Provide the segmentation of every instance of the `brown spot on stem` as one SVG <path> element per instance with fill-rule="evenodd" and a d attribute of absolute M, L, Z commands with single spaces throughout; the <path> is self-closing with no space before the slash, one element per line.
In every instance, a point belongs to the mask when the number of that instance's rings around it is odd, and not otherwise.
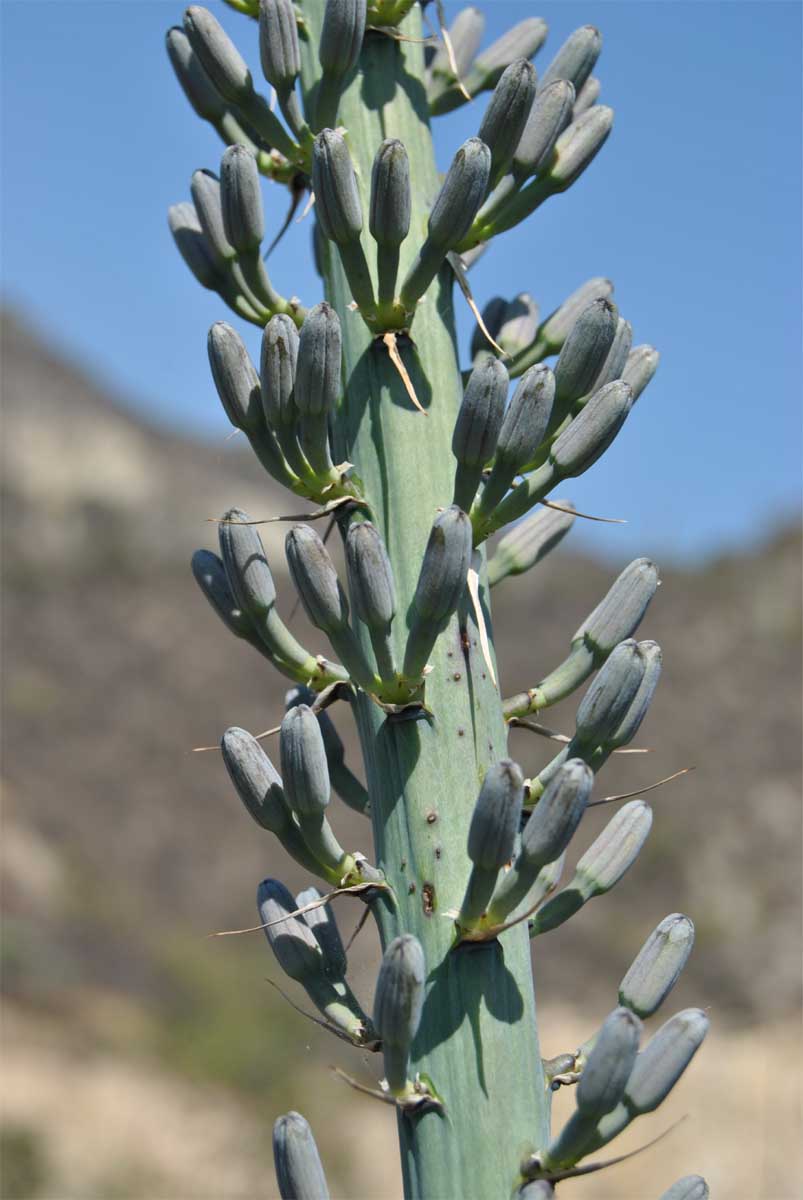
<path fill-rule="evenodd" d="M 426 916 L 431 916 L 435 910 L 435 889 L 433 883 L 425 883 L 422 888 L 422 897 L 423 911 Z"/>
<path fill-rule="evenodd" d="M 438 818 L 437 812 L 431 809 L 426 816 L 426 820 L 428 824 L 432 824 L 436 822 Z"/>

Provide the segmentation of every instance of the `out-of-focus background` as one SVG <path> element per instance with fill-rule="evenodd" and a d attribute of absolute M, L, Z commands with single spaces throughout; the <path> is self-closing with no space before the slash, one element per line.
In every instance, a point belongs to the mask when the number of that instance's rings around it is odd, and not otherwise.
<path fill-rule="evenodd" d="M 160 43 L 180 4 L 6 1 L 3 7 L 3 415 L 4 419 L 3 1096 L 0 1125 L 3 1200 L 230 1200 L 274 1193 L 269 1129 L 277 1113 L 297 1107 L 313 1122 L 335 1197 L 391 1199 L 399 1190 L 392 1114 L 347 1091 L 328 1069 L 333 1063 L 370 1082 L 378 1067 L 295 1013 L 270 984 L 282 981 L 260 933 L 210 940 L 209 932 L 254 924 L 254 886 L 266 873 L 304 884 L 237 804 L 216 752 L 192 753 L 234 723 L 258 732 L 279 720 L 283 687 L 254 653 L 230 638 L 196 591 L 187 566 L 193 548 L 215 543 L 207 518 L 234 504 L 266 517 L 288 506 L 228 431 L 208 376 L 203 341 L 223 305 L 192 282 L 169 242 L 163 210 L 186 195 L 192 169 L 216 165 L 222 149 L 180 96 Z M 655 795 L 656 826 L 640 862 L 616 890 L 535 947 L 543 1049 L 549 1056 L 578 1045 L 615 1003 L 617 982 L 646 935 L 666 913 L 679 909 L 695 918 L 698 945 L 668 1009 L 699 1003 L 711 1011 L 713 1035 L 666 1109 L 638 1124 L 631 1147 L 689 1114 L 669 1139 L 627 1165 L 561 1189 L 571 1195 L 651 1200 L 682 1172 L 703 1172 L 719 1197 L 788 1200 L 800 1194 L 800 695 L 799 6 L 780 3 L 589 3 L 540 6 L 552 29 L 540 66 L 577 24 L 599 24 L 606 43 L 597 71 L 618 117 L 609 144 L 580 183 L 488 253 L 471 275 L 478 299 L 531 290 L 547 312 L 589 275 L 611 275 L 622 311 L 664 354 L 661 370 L 612 450 L 571 495 L 584 509 L 627 518 L 627 526 L 582 525 L 542 567 L 493 595 L 504 691 L 527 686 L 563 655 L 570 635 L 628 559 L 645 552 L 661 562 L 663 583 L 642 630 L 664 646 L 665 678 L 639 741 L 654 753 L 620 758 L 604 774 L 610 792 L 638 787 L 689 765 L 696 770 Z M 272 260 L 276 283 L 312 303 L 319 295 L 305 225 L 293 229 Z M 440 161 L 477 128 L 484 99 L 436 125 Z M 367 927 L 352 950 L 354 987 L 369 1004 L 376 964 L 376 939 Z M 552 755 L 548 744 L 516 730 L 510 749 L 529 773 Z M 211 6 L 256 68 L 255 27 L 216 3 Z M 264 530 L 285 613 L 293 606 L 277 525 Z M 488 41 L 534 7 L 488 3 Z M 366 844 L 360 820 L 337 804 L 334 819 L 345 844 Z M 360 769 L 350 720 L 337 714 L 353 768 Z M 265 189 L 268 220 L 279 224 L 286 198 Z M 602 813 L 577 835 L 579 855 L 604 819 Z M 555 728 L 570 728 L 571 704 L 549 714 Z M 338 915 L 349 933 L 360 913 L 344 901 Z M 296 617 L 294 625 L 316 650 L 321 642 Z M 472 323 L 460 316 L 464 350 Z"/>

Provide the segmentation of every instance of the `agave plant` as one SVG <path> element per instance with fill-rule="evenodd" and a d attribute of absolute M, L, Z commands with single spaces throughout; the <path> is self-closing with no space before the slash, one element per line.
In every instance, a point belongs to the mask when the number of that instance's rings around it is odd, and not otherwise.
<path fill-rule="evenodd" d="M 241 55 L 210 11 L 193 5 L 166 38 L 172 65 L 195 112 L 217 130 L 225 146 L 219 171 L 196 170 L 187 200 L 170 209 L 170 228 L 188 267 L 242 320 L 263 328 L 260 362 L 254 366 L 238 332 L 224 321 L 209 330 L 209 364 L 223 407 L 270 475 L 311 509 L 285 540 L 288 570 L 310 622 L 323 636 L 313 649 L 300 644 L 280 615 L 274 578 L 255 524 L 234 508 L 220 518 L 220 555 L 198 550 L 192 566 L 199 585 L 229 630 L 250 643 L 293 685 L 281 725 L 278 770 L 257 738 L 241 728 L 225 731 L 221 751 L 233 784 L 249 813 L 317 883 L 295 897 L 276 879 L 258 884 L 259 918 L 281 969 L 302 987 L 332 1033 L 376 1055 L 375 1078 L 361 1085 L 396 1110 L 406 1197 L 547 1197 L 631 1122 L 660 1105 L 700 1045 L 708 1022 L 698 1009 L 675 1014 L 643 1044 L 643 1025 L 669 994 L 693 945 L 693 923 L 673 913 L 652 933 L 621 982 L 617 1006 L 585 1045 L 546 1063 L 541 1058 L 529 946 L 621 880 L 650 834 L 651 810 L 640 798 L 621 806 L 558 891 L 561 868 L 608 756 L 633 740 L 662 671 L 660 648 L 634 636 L 659 583 L 656 566 L 642 557 L 625 568 L 574 635 L 564 658 L 524 693 L 504 699 L 495 661 L 489 589 L 540 564 L 576 520 L 573 505 L 554 491 L 589 469 L 612 442 L 658 366 L 652 346 L 635 346 L 606 279 L 591 278 L 544 320 L 529 294 L 474 305 L 467 272 L 480 253 L 584 174 L 611 131 L 613 112 L 597 102 L 600 33 L 583 26 L 537 71 L 530 60 L 546 41 L 546 23 L 529 17 L 486 47 L 482 14 L 466 7 L 445 30 L 437 7 L 417 0 L 228 0 L 245 18 L 243 34 L 258 37 L 262 70 L 277 104 L 258 89 Z M 289 189 L 292 206 L 313 196 L 314 252 L 325 298 L 309 307 L 276 289 L 266 268 L 261 176 Z M 572 739 L 536 777 L 527 780 L 507 752 L 508 730 L 582 688 Z M 329 1193 L 313 1136 L 303 1116 L 289 1112 L 275 1122 L 275 1162 L 281 1196 L 320 1200 Z M 364 904 L 378 928 L 383 955 L 371 1014 L 353 992 L 333 909 L 338 903 Z M 438 173 L 430 121 L 484 92 L 490 95 L 476 132 Z M 346 850 L 337 838 L 332 792 L 366 817 L 361 845 Z M 452 302 L 462 292 L 478 317 L 469 365 L 461 369 Z M 331 715 L 354 718 L 363 754 L 365 784 L 348 767 Z M 576 1109 L 563 1129 L 551 1129 L 551 1094 L 561 1085 L 575 1085 Z M 344 544 L 346 587 L 313 521 L 324 517 Z M 664 1197 L 707 1196 L 706 1183 L 691 1175 L 673 1185 Z M 506 529 L 489 561 L 488 538 Z"/>

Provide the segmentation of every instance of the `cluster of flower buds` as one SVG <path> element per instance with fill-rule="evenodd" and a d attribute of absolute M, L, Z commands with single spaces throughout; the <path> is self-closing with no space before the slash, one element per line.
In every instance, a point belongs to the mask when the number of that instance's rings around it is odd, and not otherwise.
<path fill-rule="evenodd" d="M 329 1200 L 330 1195 L 318 1151 L 309 1124 L 301 1114 L 292 1111 L 276 1119 L 273 1130 L 273 1150 L 275 1171 L 281 1200 Z"/>

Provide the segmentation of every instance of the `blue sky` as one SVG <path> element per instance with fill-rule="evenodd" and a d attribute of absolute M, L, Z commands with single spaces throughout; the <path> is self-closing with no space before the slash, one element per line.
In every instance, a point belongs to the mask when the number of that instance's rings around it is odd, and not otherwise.
<path fill-rule="evenodd" d="M 551 36 L 535 62 L 542 68 L 573 27 L 592 22 L 603 32 L 602 101 L 617 110 L 613 134 L 597 161 L 570 192 L 547 203 L 525 226 L 502 237 L 471 275 L 476 297 L 531 291 L 547 313 L 583 280 L 598 273 L 613 278 L 620 310 L 633 323 L 636 341 L 651 341 L 662 351 L 661 369 L 614 446 L 588 476 L 567 489 L 580 508 L 629 520 L 622 528 L 586 524 L 574 537 L 607 554 L 645 553 L 691 559 L 748 545 L 780 518 L 799 513 L 801 428 L 800 62 L 801 8 L 797 3 L 621 0 L 527 4 L 486 2 L 487 41 L 527 14 L 546 18 Z M 208 378 L 205 332 L 223 313 L 222 301 L 195 285 L 173 248 L 164 219 L 168 204 L 186 198 L 192 169 L 217 166 L 222 148 L 210 128 L 195 117 L 175 83 L 163 47 L 164 31 L 181 18 L 182 5 L 171 0 L 3 0 L 3 110 L 2 263 L 4 296 L 24 309 L 39 329 L 98 374 L 148 417 L 222 442 L 229 431 Z M 321 292 L 309 260 L 309 226 L 296 227 L 271 260 L 276 286 L 313 304 Z M 483 100 L 435 123 L 439 159 L 445 167 L 456 145 L 479 127 Z M 254 24 L 214 2 L 214 10 L 259 75 Z M 265 185 L 268 227 L 284 215 L 285 193 Z M 472 322 L 466 312 L 460 324 L 465 348 Z"/>

